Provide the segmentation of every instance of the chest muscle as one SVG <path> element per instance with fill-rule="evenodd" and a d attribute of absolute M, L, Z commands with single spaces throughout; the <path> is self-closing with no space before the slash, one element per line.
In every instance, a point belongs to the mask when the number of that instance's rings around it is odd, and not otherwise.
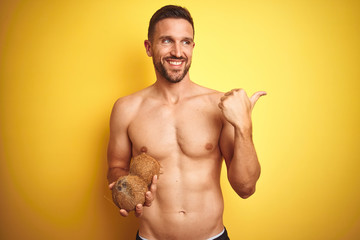
<path fill-rule="evenodd" d="M 184 104 L 175 108 L 166 106 L 155 106 L 151 108 L 147 107 L 140 111 L 129 127 L 129 134 L 135 153 L 146 150 L 152 155 L 160 159 L 175 154 L 184 154 L 192 158 L 203 157 L 210 153 L 218 148 L 218 141 L 221 129 L 221 121 L 218 116 L 218 112 L 211 107 L 207 107 L 203 105 Z"/>

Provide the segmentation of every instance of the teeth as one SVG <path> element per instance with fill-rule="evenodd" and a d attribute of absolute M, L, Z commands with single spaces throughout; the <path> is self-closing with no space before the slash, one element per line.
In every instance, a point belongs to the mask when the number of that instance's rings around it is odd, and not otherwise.
<path fill-rule="evenodd" d="M 170 61 L 169 63 L 173 65 L 179 65 L 183 62 L 176 62 Z"/>

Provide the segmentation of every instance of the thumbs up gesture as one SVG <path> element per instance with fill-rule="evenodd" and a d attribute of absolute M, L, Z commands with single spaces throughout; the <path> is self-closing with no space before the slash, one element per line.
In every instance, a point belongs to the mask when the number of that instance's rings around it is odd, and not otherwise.
<path fill-rule="evenodd" d="M 252 130 L 251 113 L 258 99 L 262 96 L 268 94 L 264 91 L 260 91 L 256 92 L 249 98 L 246 93 L 244 89 L 234 89 L 228 92 L 227 92 L 222 96 L 218 105 L 221 110 L 224 117 L 227 121 L 235 127 L 239 127 L 242 131 Z"/>

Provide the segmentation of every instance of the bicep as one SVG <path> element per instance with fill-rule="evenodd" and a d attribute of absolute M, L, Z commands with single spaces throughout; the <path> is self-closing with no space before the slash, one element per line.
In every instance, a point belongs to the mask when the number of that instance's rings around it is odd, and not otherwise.
<path fill-rule="evenodd" d="M 126 170 L 128 169 L 131 157 L 131 142 L 128 135 L 127 130 L 129 122 L 128 115 L 125 113 L 123 108 L 119 104 L 115 104 L 110 118 L 110 134 L 107 152 L 108 165 L 109 169 L 112 168 L 120 168 Z"/>
<path fill-rule="evenodd" d="M 127 135 L 125 130 L 124 132 L 110 133 L 110 137 L 108 145 L 107 153 L 108 163 L 109 168 L 118 168 L 127 169 L 129 165 L 131 157 L 131 143 Z"/>

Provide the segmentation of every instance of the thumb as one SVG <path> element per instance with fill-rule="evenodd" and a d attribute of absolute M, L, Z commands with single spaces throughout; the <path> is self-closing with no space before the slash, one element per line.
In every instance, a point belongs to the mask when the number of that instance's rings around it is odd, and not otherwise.
<path fill-rule="evenodd" d="M 251 105 L 251 109 L 253 109 L 255 105 L 255 104 L 260 97 L 268 94 L 264 91 L 257 91 L 259 92 L 255 92 L 250 98 Z"/>

